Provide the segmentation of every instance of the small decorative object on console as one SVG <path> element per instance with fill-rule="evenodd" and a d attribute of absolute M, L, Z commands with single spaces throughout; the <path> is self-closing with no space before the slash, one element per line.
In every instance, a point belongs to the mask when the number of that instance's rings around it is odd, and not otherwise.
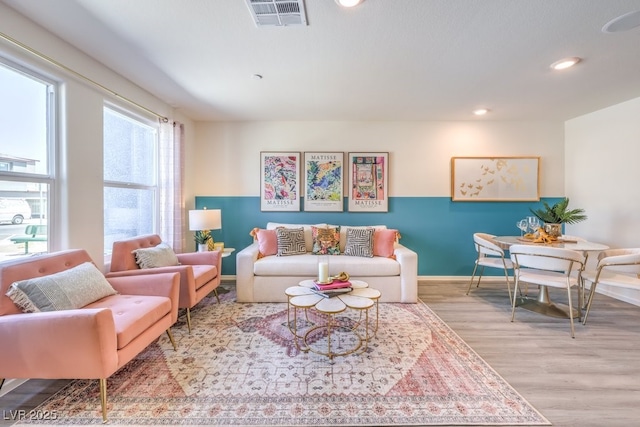
<path fill-rule="evenodd" d="M 562 228 L 561 224 L 565 223 L 570 224 L 574 224 L 583 221 L 587 219 L 584 209 L 568 209 L 569 198 L 565 198 L 551 206 L 547 203 L 543 202 L 544 208 L 535 210 L 530 208 L 531 212 L 544 223 L 544 231 L 548 234 L 557 237 L 561 235 Z"/>

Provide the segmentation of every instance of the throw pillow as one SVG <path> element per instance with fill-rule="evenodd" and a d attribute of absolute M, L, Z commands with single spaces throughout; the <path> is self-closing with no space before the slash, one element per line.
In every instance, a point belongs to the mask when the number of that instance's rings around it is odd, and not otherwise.
<path fill-rule="evenodd" d="M 391 258 L 395 258 L 394 253 L 394 244 L 398 239 L 399 234 L 397 230 L 389 229 L 378 229 L 374 231 L 373 246 L 373 255 L 376 256 Z"/>
<path fill-rule="evenodd" d="M 372 225 L 368 226 L 342 226 L 340 230 L 340 246 L 341 252 L 344 252 L 346 247 L 346 243 L 347 231 L 350 229 L 354 228 L 359 229 L 374 228 L 375 230 L 380 229 L 384 229 L 388 228 L 384 225 Z M 336 226 L 331 224 L 328 226 Z"/>
<path fill-rule="evenodd" d="M 171 247 L 165 243 L 162 242 L 154 247 L 136 249 L 132 251 L 136 258 L 136 262 L 142 270 L 143 269 L 154 268 L 168 266 L 173 266 L 180 265 L 176 255 Z"/>
<path fill-rule="evenodd" d="M 373 257 L 373 238 L 375 230 L 374 228 L 350 228 L 347 232 L 344 255 L 367 257 Z"/>
<path fill-rule="evenodd" d="M 6 295 L 19 307 L 25 312 L 31 313 L 36 312 L 74 309 L 81 308 L 104 297 L 117 293 L 96 266 L 89 261 L 72 268 L 53 274 L 15 282 L 11 285 Z"/>
<path fill-rule="evenodd" d="M 281 227 L 275 229 L 277 238 L 277 256 L 284 256 L 305 254 L 306 250 L 304 236 L 304 231 L 302 227 L 293 229 Z"/>
<path fill-rule="evenodd" d="M 278 244 L 277 235 L 275 230 L 271 230 L 257 229 L 255 235 L 256 239 L 258 242 L 259 247 L 259 251 L 258 258 L 261 258 L 265 256 L 276 255 L 278 252 Z"/>
<path fill-rule="evenodd" d="M 340 250 L 339 242 L 340 236 L 340 227 L 318 227 L 312 226 L 312 232 L 313 244 L 312 253 L 318 255 L 340 255 Z"/>

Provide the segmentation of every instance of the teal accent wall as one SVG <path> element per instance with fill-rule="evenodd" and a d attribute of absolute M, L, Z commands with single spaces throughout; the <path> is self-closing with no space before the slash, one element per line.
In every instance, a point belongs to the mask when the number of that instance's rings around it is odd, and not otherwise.
<path fill-rule="evenodd" d="M 226 247 L 233 247 L 238 251 L 252 243 L 252 238 L 249 234 L 253 227 L 265 228 L 268 222 L 295 223 L 305 224 L 326 223 L 341 225 L 375 225 L 382 224 L 399 230 L 402 236 L 401 243 L 418 253 L 418 276 L 470 276 L 476 256 L 472 238 L 473 232 L 483 232 L 499 235 L 516 235 L 520 233 L 516 226 L 516 221 L 530 215 L 529 208 L 542 207 L 542 201 L 553 204 L 560 198 L 545 198 L 538 202 L 452 202 L 450 197 L 390 197 L 389 202 L 389 211 L 385 213 L 357 213 L 347 212 L 347 199 L 344 212 L 260 212 L 260 197 L 220 197 L 198 196 L 195 201 L 195 208 L 222 209 L 222 229 L 213 231 L 214 240 L 224 242 Z M 223 260 L 223 275 L 236 275 L 236 253 Z M 497 274 L 488 270 L 486 274 Z"/>

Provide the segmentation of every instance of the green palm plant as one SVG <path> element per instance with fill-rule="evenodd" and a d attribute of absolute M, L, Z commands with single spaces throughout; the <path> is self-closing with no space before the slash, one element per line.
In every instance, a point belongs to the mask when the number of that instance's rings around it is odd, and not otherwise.
<path fill-rule="evenodd" d="M 199 230 L 194 233 L 194 239 L 197 245 L 198 244 L 206 244 L 211 238 L 210 232 L 207 230 Z"/>
<path fill-rule="evenodd" d="M 529 209 L 533 214 L 544 223 L 555 224 L 565 223 L 568 224 L 574 224 L 583 221 L 587 219 L 584 209 L 568 209 L 569 202 L 569 198 L 565 198 L 551 206 L 547 202 L 543 202 L 544 208 L 542 209 Z"/>

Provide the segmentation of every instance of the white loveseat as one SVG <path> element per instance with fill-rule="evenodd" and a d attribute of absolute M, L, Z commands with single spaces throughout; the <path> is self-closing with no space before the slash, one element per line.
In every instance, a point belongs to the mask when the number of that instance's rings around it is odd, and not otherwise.
<path fill-rule="evenodd" d="M 271 255 L 259 257 L 259 245 L 257 241 L 237 253 L 236 263 L 237 275 L 237 302 L 286 302 L 287 298 L 284 292 L 286 288 L 296 285 L 303 280 L 317 278 L 318 272 L 318 255 L 312 254 L 313 243 L 310 224 L 290 224 L 268 223 L 266 229 L 272 230 L 278 227 L 293 228 L 303 227 L 307 253 L 299 255 L 281 256 Z M 354 279 L 366 281 L 372 287 L 381 291 L 381 302 L 390 302 L 413 303 L 417 302 L 417 253 L 395 241 L 393 249 L 394 257 L 384 257 L 380 256 L 366 257 L 341 255 L 329 255 L 329 275 L 333 276 L 345 271 Z M 344 252 L 347 227 L 341 227 L 340 246 Z M 327 224 L 312 224 L 317 227 L 323 227 Z M 375 226 L 375 228 L 387 228 L 384 226 Z"/>

